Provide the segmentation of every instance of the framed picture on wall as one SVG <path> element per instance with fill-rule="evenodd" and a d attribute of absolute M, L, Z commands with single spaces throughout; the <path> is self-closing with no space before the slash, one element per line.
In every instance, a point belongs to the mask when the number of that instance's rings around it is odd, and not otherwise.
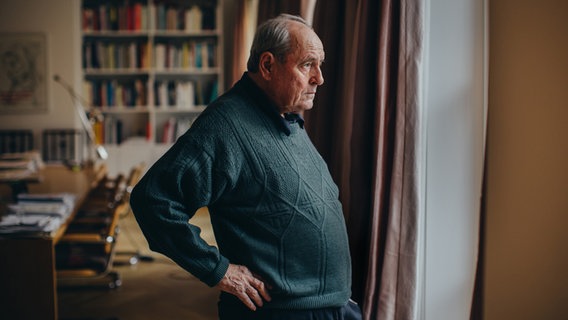
<path fill-rule="evenodd" d="M 40 33 L 0 33 L 0 113 L 41 113 L 47 111 L 47 45 L 46 34 Z"/>

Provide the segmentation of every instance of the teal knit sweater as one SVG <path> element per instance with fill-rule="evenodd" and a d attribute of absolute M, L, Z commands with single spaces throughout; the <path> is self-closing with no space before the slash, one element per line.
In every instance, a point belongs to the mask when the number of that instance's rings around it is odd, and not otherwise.
<path fill-rule="evenodd" d="M 344 305 L 350 297 L 351 267 L 346 228 L 337 188 L 330 175 L 326 165 L 299 123 L 285 124 L 263 92 L 245 75 L 235 86 L 206 109 L 187 132 L 151 167 L 132 192 L 131 203 L 136 218 L 152 249 L 168 256 L 182 267 L 210 286 L 216 285 L 223 277 L 230 263 L 244 265 L 261 276 L 271 287 L 271 302 L 264 305 L 268 308 L 299 309 L 318 308 Z M 208 206 L 218 248 L 210 246 L 200 238 L 200 228 L 187 223 L 196 210 Z"/>

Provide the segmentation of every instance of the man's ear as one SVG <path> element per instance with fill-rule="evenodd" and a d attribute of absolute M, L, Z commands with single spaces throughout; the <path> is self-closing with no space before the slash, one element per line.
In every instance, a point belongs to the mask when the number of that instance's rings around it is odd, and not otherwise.
<path fill-rule="evenodd" d="M 261 54 L 259 64 L 259 70 L 262 77 L 266 80 L 270 80 L 272 77 L 273 66 L 275 62 L 275 58 L 273 54 L 270 52 L 265 52 Z"/>

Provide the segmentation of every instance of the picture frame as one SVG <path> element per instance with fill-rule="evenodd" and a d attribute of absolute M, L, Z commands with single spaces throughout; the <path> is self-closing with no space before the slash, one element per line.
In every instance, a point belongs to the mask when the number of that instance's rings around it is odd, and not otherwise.
<path fill-rule="evenodd" d="M 47 68 L 47 37 L 45 33 L 0 33 L 0 113 L 44 113 L 48 111 Z"/>

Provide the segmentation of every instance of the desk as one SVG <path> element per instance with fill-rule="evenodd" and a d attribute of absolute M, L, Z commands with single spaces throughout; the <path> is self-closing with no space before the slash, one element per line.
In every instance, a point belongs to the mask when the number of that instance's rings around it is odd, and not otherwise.
<path fill-rule="evenodd" d="M 68 221 L 57 230 L 48 235 L 19 237 L 13 236 L 0 238 L 0 314 L 7 319 L 44 319 L 57 320 L 57 291 L 54 246 L 64 234 Z M 56 193 L 67 192 L 76 194 L 76 210 L 83 201 L 87 193 L 94 183 L 106 173 L 106 166 L 99 166 L 95 169 L 89 168 L 78 171 L 71 171 L 67 167 L 56 165 L 49 165 L 40 171 L 40 178 L 39 182 L 28 185 L 29 193 Z M 69 220 L 73 217 L 74 211 Z"/>

